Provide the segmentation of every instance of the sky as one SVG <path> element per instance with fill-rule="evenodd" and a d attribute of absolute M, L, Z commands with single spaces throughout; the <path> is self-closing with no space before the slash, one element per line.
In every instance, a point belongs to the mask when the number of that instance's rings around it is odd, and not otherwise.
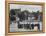
<path fill-rule="evenodd" d="M 10 10 L 13 9 L 20 9 L 21 7 L 21 11 L 28 10 L 30 12 L 35 11 L 33 12 L 37 12 L 39 10 L 41 13 L 42 11 L 42 6 L 38 5 L 27 5 L 15 4 L 10 4 Z"/>

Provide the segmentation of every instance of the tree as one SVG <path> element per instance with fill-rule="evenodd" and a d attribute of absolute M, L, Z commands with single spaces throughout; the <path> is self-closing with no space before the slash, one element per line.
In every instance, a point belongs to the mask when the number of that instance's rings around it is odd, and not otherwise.
<path fill-rule="evenodd" d="M 13 9 L 10 10 L 10 15 L 15 15 L 15 10 Z"/>

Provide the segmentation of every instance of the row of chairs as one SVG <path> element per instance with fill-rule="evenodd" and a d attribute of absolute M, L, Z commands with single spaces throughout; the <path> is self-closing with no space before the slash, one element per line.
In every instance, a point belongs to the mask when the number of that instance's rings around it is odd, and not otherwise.
<path fill-rule="evenodd" d="M 24 28 L 25 29 L 34 29 L 34 28 L 36 25 L 39 31 L 40 29 L 40 24 L 18 24 L 18 29 Z"/>

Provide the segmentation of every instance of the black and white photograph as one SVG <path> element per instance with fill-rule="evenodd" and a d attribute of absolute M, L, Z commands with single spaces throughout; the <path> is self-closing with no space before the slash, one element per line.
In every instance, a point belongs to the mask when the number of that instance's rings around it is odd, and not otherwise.
<path fill-rule="evenodd" d="M 42 21 L 43 17 L 42 6 L 40 5 L 30 5 L 18 4 L 10 4 L 10 8 L 8 9 L 10 9 L 9 16 L 10 21 L 10 25 L 9 29 L 10 27 L 10 32 L 41 32 L 42 30 Z"/>

